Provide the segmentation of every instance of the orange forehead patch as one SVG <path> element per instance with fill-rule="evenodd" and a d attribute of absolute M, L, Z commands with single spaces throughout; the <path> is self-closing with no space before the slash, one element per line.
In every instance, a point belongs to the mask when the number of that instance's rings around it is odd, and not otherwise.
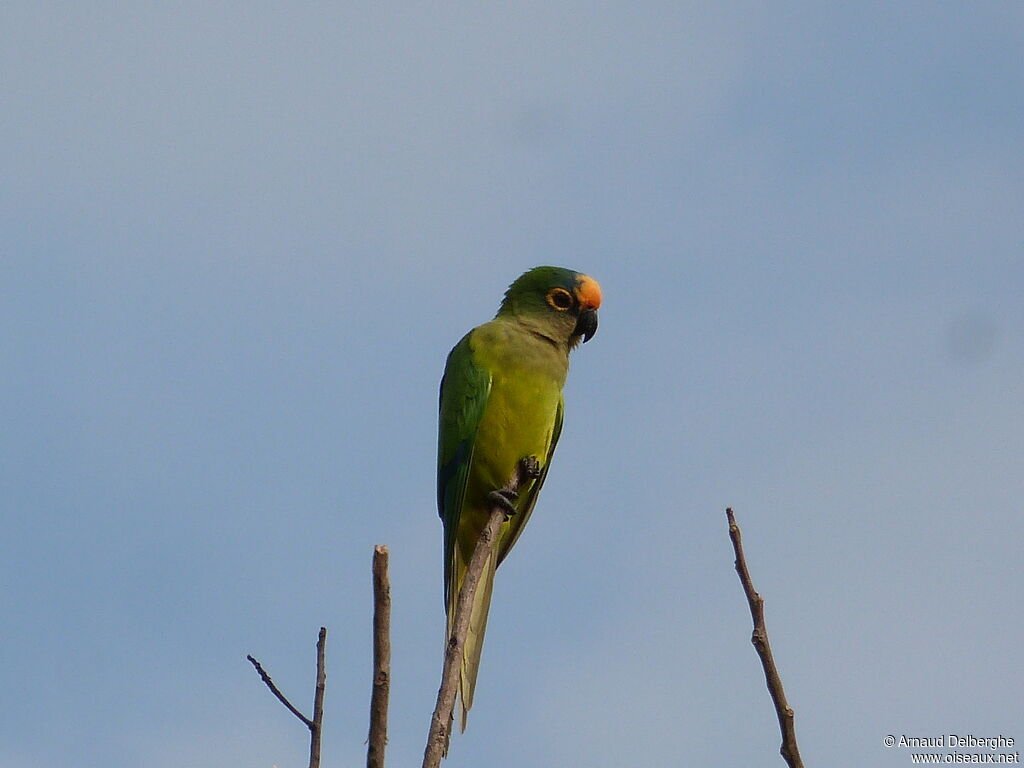
<path fill-rule="evenodd" d="M 586 275 L 581 275 L 577 281 L 576 288 L 576 295 L 582 308 L 587 309 L 596 309 L 600 307 L 602 299 L 602 295 L 600 285 L 592 278 Z"/>

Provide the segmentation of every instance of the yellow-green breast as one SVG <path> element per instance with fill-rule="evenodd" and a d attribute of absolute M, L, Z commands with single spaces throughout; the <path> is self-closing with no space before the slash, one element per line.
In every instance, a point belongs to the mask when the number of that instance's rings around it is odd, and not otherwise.
<path fill-rule="evenodd" d="M 486 407 L 478 428 L 458 534 L 459 547 L 467 562 L 489 511 L 487 494 L 508 484 L 517 470 L 518 463 L 523 457 L 534 456 L 544 465 L 547 461 L 555 420 L 568 367 L 568 351 L 540 338 L 513 320 L 498 318 L 475 329 L 470 338 L 475 361 L 491 373 L 491 388 Z M 518 520 L 514 518 L 503 526 L 499 541 L 507 537 Z M 528 497 L 530 489 L 529 485 L 519 489 L 520 500 Z"/>

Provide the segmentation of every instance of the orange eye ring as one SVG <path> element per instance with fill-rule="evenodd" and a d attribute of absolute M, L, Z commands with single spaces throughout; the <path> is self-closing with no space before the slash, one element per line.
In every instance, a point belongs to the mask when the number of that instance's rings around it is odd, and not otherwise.
<path fill-rule="evenodd" d="M 567 311 L 573 306 L 574 300 L 572 294 L 565 289 L 556 287 L 548 291 L 546 298 L 548 304 L 553 308 L 559 311 Z"/>

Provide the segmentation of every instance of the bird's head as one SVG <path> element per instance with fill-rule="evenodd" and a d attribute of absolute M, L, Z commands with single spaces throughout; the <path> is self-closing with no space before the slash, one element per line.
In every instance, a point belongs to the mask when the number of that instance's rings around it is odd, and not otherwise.
<path fill-rule="evenodd" d="M 584 274 L 560 267 L 542 266 L 529 270 L 514 281 L 505 293 L 498 315 L 514 315 L 533 326 L 537 330 L 557 342 L 564 342 L 571 348 L 590 339 L 596 332 L 598 325 L 597 313 L 602 297 L 600 286 L 594 279 Z"/>

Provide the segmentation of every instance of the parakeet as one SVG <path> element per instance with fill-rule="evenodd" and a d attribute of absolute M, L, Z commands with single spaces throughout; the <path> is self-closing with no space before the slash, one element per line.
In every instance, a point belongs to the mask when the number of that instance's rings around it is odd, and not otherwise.
<path fill-rule="evenodd" d="M 495 571 L 518 539 L 534 507 L 563 425 L 562 388 L 567 375 L 569 351 L 595 334 L 602 290 L 596 281 L 586 275 L 564 268 L 544 266 L 529 270 L 510 285 L 494 319 L 469 331 L 449 353 L 440 387 L 437 489 L 439 514 L 444 527 L 444 589 L 449 637 L 457 601 L 469 560 L 495 501 L 493 492 L 506 488 L 524 461 L 532 465 L 532 473 L 509 500 L 509 515 L 502 525 L 476 591 L 462 660 L 459 689 L 462 706 L 460 725 L 463 730 L 472 704 Z"/>

